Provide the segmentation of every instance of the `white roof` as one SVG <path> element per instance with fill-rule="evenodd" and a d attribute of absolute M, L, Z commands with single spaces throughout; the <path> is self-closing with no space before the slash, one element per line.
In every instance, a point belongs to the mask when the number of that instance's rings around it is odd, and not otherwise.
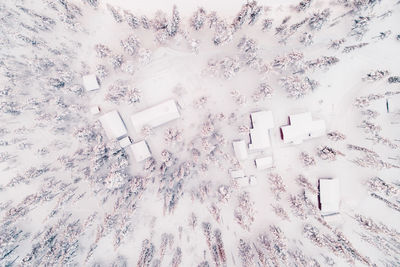
<path fill-rule="evenodd" d="M 326 126 L 324 120 L 317 120 L 313 121 L 310 112 L 301 113 L 293 115 L 289 115 L 290 125 L 280 127 L 282 131 L 284 143 L 291 143 L 298 144 L 305 140 L 312 138 L 321 136 L 325 134 L 326 130 Z"/>
<path fill-rule="evenodd" d="M 144 126 L 155 127 L 176 119 L 180 117 L 178 109 L 174 100 L 169 100 L 162 103 L 134 114 L 131 116 L 131 120 L 136 132 L 140 133 Z"/>
<path fill-rule="evenodd" d="M 125 137 L 120 140 L 119 141 L 120 146 L 123 148 L 127 147 L 127 146 L 131 145 L 132 141 L 131 143 L 131 140 L 129 136 L 127 136 Z"/>
<path fill-rule="evenodd" d="M 249 149 L 253 150 L 257 150 L 264 149 L 270 147 L 269 130 L 274 127 L 273 116 L 271 111 L 260 111 L 258 112 L 251 113 L 251 118 L 253 127 L 250 131 L 250 136 L 251 142 L 249 145 Z"/>
<path fill-rule="evenodd" d="M 243 160 L 247 158 L 248 156 L 246 144 L 244 140 L 239 140 L 241 141 L 235 141 L 232 143 L 236 158 L 239 160 Z"/>
<path fill-rule="evenodd" d="M 99 121 L 100 121 L 109 139 L 118 139 L 126 135 L 127 134 L 127 130 L 124 123 L 121 118 L 119 113 L 116 110 L 109 112 L 99 117 Z"/>
<path fill-rule="evenodd" d="M 257 158 L 255 161 L 257 169 L 262 170 L 270 168 L 273 166 L 273 158 L 270 156 L 266 156 L 268 157 Z"/>
<path fill-rule="evenodd" d="M 251 150 L 255 150 L 264 149 L 270 147 L 269 133 L 268 130 L 264 131 L 265 130 L 255 129 L 250 129 L 250 136 L 251 142 L 249 145 L 249 149 Z"/>
<path fill-rule="evenodd" d="M 392 113 L 400 113 L 400 95 L 396 95 L 387 99 L 387 112 Z"/>
<path fill-rule="evenodd" d="M 147 158 L 151 157 L 151 154 L 147 145 L 146 141 L 143 140 L 143 141 L 138 142 L 131 145 L 130 147 L 133 154 L 137 162 L 140 162 L 146 159 Z"/>
<path fill-rule="evenodd" d="M 340 196 L 340 189 L 339 180 L 337 179 L 319 179 L 320 195 L 321 212 L 325 214 L 330 214 L 339 212 Z"/>
<path fill-rule="evenodd" d="M 272 111 L 260 111 L 258 112 L 254 112 L 250 114 L 253 128 L 266 130 L 271 129 L 274 127 L 274 124 Z"/>
<path fill-rule="evenodd" d="M 89 74 L 91 75 L 86 75 L 82 77 L 83 79 L 83 84 L 86 90 L 86 91 L 90 91 L 99 89 L 100 87 L 96 77 L 94 74 Z"/>

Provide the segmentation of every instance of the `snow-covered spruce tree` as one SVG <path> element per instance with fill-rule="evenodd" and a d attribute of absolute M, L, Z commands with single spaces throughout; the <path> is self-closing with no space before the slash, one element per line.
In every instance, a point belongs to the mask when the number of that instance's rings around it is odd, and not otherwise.
<path fill-rule="evenodd" d="M 238 198 L 239 204 L 238 202 L 238 207 L 235 209 L 234 214 L 235 219 L 238 224 L 244 229 L 250 232 L 250 228 L 255 219 L 254 216 L 255 216 L 254 205 L 253 201 L 250 198 L 250 196 L 248 192 L 243 192 Z"/>
<path fill-rule="evenodd" d="M 109 57 L 111 54 L 111 49 L 107 46 L 103 44 L 96 44 L 95 47 L 95 49 L 97 57 L 102 58 Z"/>
<path fill-rule="evenodd" d="M 114 84 L 110 85 L 105 96 L 105 99 L 116 104 L 121 104 L 119 103 L 125 102 L 131 104 L 140 102 L 141 98 L 141 92 L 139 89 L 135 88 L 130 88 L 129 83 L 128 81 L 122 80 L 117 80 Z"/>
<path fill-rule="evenodd" d="M 255 255 L 253 251 L 252 250 L 251 246 L 242 239 L 240 239 L 239 242 L 238 248 L 239 252 L 239 256 L 242 262 L 243 266 L 252 266 L 254 265 Z"/>
<path fill-rule="evenodd" d="M 138 29 L 140 26 L 140 18 L 131 13 L 130 11 L 124 10 L 124 19 L 127 23 L 132 29 Z"/>
<path fill-rule="evenodd" d="M 302 12 L 308 9 L 310 6 L 312 2 L 312 0 L 304 0 L 300 1 L 298 5 L 295 8 L 297 12 Z"/>
<path fill-rule="evenodd" d="M 246 38 L 247 37 L 242 37 L 239 42 L 237 46 L 240 52 L 240 59 L 243 65 L 246 65 L 251 67 L 255 69 L 259 69 L 261 64 L 261 59 L 258 58 L 258 47 L 254 39 Z"/>
<path fill-rule="evenodd" d="M 308 22 L 308 26 L 312 29 L 310 30 L 321 30 L 322 26 L 327 22 L 331 12 L 329 9 L 326 9 L 321 12 L 312 13 L 314 14 L 309 18 Z"/>
<path fill-rule="evenodd" d="M 344 134 L 337 131 L 330 131 L 332 132 L 328 132 L 327 135 L 328 139 L 332 141 L 341 141 L 346 139 L 346 136 Z"/>
<path fill-rule="evenodd" d="M 278 200 L 281 198 L 281 194 L 285 192 L 286 192 L 286 186 L 284 185 L 282 177 L 278 174 L 274 173 L 270 173 L 268 177 L 268 180 L 271 184 L 271 190 L 274 194 L 276 200 Z"/>
<path fill-rule="evenodd" d="M 168 25 L 168 33 L 170 37 L 174 37 L 178 32 L 180 23 L 180 16 L 177 8 L 175 4 L 173 7 L 172 13 L 172 17 L 170 22 Z"/>
<path fill-rule="evenodd" d="M 196 31 L 197 31 L 203 28 L 204 24 L 206 23 L 207 17 L 206 11 L 203 8 L 199 7 L 195 13 L 192 16 L 190 20 L 190 26 Z"/>
<path fill-rule="evenodd" d="M 297 99 L 302 97 L 306 95 L 314 90 L 319 86 L 318 82 L 307 77 L 303 77 L 296 75 L 290 75 L 292 76 L 287 76 L 281 79 L 281 86 L 285 89 L 288 94 L 288 98 L 289 97 Z"/>
<path fill-rule="evenodd" d="M 267 18 L 263 20 L 262 25 L 262 31 L 265 32 L 272 28 L 272 26 L 273 20 L 269 18 Z"/>
<path fill-rule="evenodd" d="M 317 154 L 320 158 L 324 160 L 328 160 L 332 161 L 336 160 L 336 159 L 338 155 L 343 156 L 345 155 L 341 152 L 330 147 L 326 146 L 319 146 L 317 149 Z"/>
<path fill-rule="evenodd" d="M 309 167 L 307 166 L 312 166 L 316 165 L 315 158 L 311 156 L 311 155 L 306 152 L 301 152 L 299 157 L 302 162 L 304 166 Z"/>
<path fill-rule="evenodd" d="M 123 22 L 123 17 L 119 10 L 116 10 L 118 9 L 109 4 L 106 5 L 106 6 L 109 11 L 112 15 L 114 19 L 117 23 L 119 23 Z"/>
<path fill-rule="evenodd" d="M 146 239 L 142 241 L 142 248 L 140 253 L 139 258 L 137 265 L 139 267 L 139 266 L 142 267 L 150 266 L 150 265 L 155 253 L 155 249 L 153 244 L 147 239 Z"/>
<path fill-rule="evenodd" d="M 266 99 L 270 99 L 272 97 L 274 89 L 273 91 L 273 89 L 270 85 L 264 82 L 262 84 L 261 82 L 255 91 L 252 96 L 254 102 L 257 102 L 262 101 Z"/>
<path fill-rule="evenodd" d="M 123 49 L 127 54 L 132 56 L 137 55 L 141 46 L 139 39 L 135 36 L 133 35 L 131 35 L 123 41 L 122 39 L 120 43 Z"/>

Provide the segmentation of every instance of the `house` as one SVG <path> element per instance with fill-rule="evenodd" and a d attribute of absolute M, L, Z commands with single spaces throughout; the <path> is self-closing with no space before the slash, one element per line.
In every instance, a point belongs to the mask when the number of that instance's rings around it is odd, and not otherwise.
<path fill-rule="evenodd" d="M 83 84 L 86 91 L 91 91 L 96 90 L 100 88 L 97 78 L 94 74 L 89 74 L 91 75 L 86 75 L 82 77 L 83 79 Z"/>
<path fill-rule="evenodd" d="M 257 169 L 261 170 L 268 169 L 273 167 L 273 158 L 270 156 L 266 156 L 268 157 L 264 157 L 255 159 L 255 162 Z"/>
<path fill-rule="evenodd" d="M 273 116 L 271 111 L 261 111 L 257 112 L 251 113 L 252 128 L 250 130 L 250 139 L 249 150 L 261 150 L 270 147 L 270 143 L 269 130 L 273 128 L 274 126 Z"/>
<path fill-rule="evenodd" d="M 322 215 L 332 215 L 338 213 L 339 213 L 340 195 L 340 190 L 339 181 L 338 179 L 326 178 L 321 178 L 323 179 L 319 179 L 319 202 Z"/>
<path fill-rule="evenodd" d="M 119 139 L 124 136 L 127 135 L 127 130 L 125 125 L 118 111 L 113 111 L 109 112 L 99 117 L 99 121 L 100 121 L 109 139 Z"/>
<path fill-rule="evenodd" d="M 151 155 L 151 154 L 147 144 L 145 140 L 138 142 L 131 145 L 130 146 L 132 152 L 136 161 L 139 162 L 140 162 L 152 156 Z"/>
<path fill-rule="evenodd" d="M 127 136 L 119 140 L 119 145 L 120 143 L 121 148 L 123 148 L 127 147 L 132 144 L 132 142 L 129 136 Z"/>
<path fill-rule="evenodd" d="M 281 131 L 284 143 L 288 143 L 299 144 L 308 139 L 321 136 L 325 134 L 326 130 L 325 122 L 322 120 L 312 120 L 311 114 L 310 112 L 300 113 L 301 114 L 290 115 L 289 118 L 290 125 L 284 126 L 281 127 Z"/>
<path fill-rule="evenodd" d="M 180 115 L 176 104 L 174 100 L 169 100 L 162 103 L 134 114 L 131 116 L 131 120 L 136 132 L 139 133 L 141 132 L 144 126 L 148 126 L 152 128 L 159 126 L 168 122 L 176 119 L 180 117 Z"/>
<path fill-rule="evenodd" d="M 247 159 L 248 156 L 246 144 L 244 140 L 238 140 L 240 141 L 235 141 L 232 143 L 236 158 L 239 160 L 243 160 Z"/>
<path fill-rule="evenodd" d="M 386 100 L 386 109 L 388 113 L 393 113 L 400 114 L 400 95 L 395 95 L 388 98 Z"/>

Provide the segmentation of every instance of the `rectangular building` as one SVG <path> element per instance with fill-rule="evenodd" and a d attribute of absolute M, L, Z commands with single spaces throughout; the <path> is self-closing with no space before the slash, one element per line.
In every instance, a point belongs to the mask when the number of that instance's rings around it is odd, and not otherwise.
<path fill-rule="evenodd" d="M 324 179 L 319 179 L 319 196 L 321 213 L 324 215 L 329 215 L 339 213 L 340 195 L 340 188 L 339 181 L 338 179 L 326 178 L 322 178 Z"/>
<path fill-rule="evenodd" d="M 390 113 L 396 113 L 400 114 L 400 95 L 395 95 L 386 99 L 386 104 L 387 112 Z"/>
<path fill-rule="evenodd" d="M 284 126 L 281 127 L 282 136 L 284 141 L 284 143 L 288 143 L 299 144 L 308 139 L 318 137 L 324 135 L 326 131 L 326 126 L 324 120 L 312 120 L 311 114 L 309 111 L 304 113 L 290 115 L 289 118 L 290 125 Z"/>
<path fill-rule="evenodd" d="M 250 114 L 252 123 L 252 127 L 250 130 L 250 139 L 249 150 L 261 150 L 270 147 L 270 141 L 269 130 L 273 128 L 274 126 L 273 116 L 271 111 L 261 111 L 255 112 Z"/>
<path fill-rule="evenodd" d="M 152 156 L 151 155 L 151 154 L 147 144 L 144 140 L 139 142 L 131 144 L 130 147 L 136 161 L 139 162 L 140 162 Z"/>
<path fill-rule="evenodd" d="M 114 111 L 109 112 L 99 117 L 99 121 L 100 121 L 109 139 L 119 139 L 127 135 L 127 130 L 125 125 L 118 111 L 114 110 Z"/>
<path fill-rule="evenodd" d="M 86 91 L 91 91 L 96 90 L 100 88 L 99 83 L 98 83 L 96 75 L 92 74 L 88 75 L 86 75 L 82 77 L 83 81 L 83 84 Z"/>
<path fill-rule="evenodd" d="M 270 156 L 266 156 L 268 157 L 264 157 L 255 159 L 255 161 L 257 169 L 261 170 L 268 169 L 273 167 L 273 158 Z"/>
<path fill-rule="evenodd" d="M 239 160 L 243 160 L 247 159 L 248 156 L 246 144 L 244 140 L 240 140 L 238 141 L 233 141 L 233 147 L 235 154 L 236 158 Z"/>

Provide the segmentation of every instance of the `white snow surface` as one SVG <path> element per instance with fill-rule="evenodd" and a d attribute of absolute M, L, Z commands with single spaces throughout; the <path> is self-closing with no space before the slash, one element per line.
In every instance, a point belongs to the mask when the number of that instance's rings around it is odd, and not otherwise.
<path fill-rule="evenodd" d="M 4 0 L 0 5 L 0 266 L 331 266 L 398 266 L 400 251 L 400 168 L 400 116 L 386 111 L 386 99 L 400 93 L 399 83 L 388 83 L 388 77 L 400 75 L 399 33 L 400 5 L 397 0 L 378 1 L 371 7 L 364 1 L 331 1 L 313 0 L 303 11 L 295 10 L 301 1 L 257 1 L 262 13 L 252 25 L 248 11 L 244 23 L 235 30 L 231 26 L 245 2 L 240 0 L 205 1 L 172 0 L 158 1 L 92 0 Z M 307 112 L 325 122 L 327 134 L 296 145 L 284 143 L 279 127 L 288 125 L 288 115 Z M 269 130 L 269 146 L 262 150 L 250 151 L 246 160 L 237 161 L 232 144 L 235 139 L 250 144 L 251 112 L 273 111 L 274 127 Z M 172 99 L 179 108 L 180 118 L 140 133 L 130 119 L 131 115 Z M 318 179 L 330 176 L 340 182 L 340 216 L 332 219 L 322 217 L 318 204 Z M 122 149 L 115 138 L 123 133 L 121 126 L 116 134 L 102 128 L 99 117 L 112 110 L 118 113 L 134 143 L 139 141 L 141 154 L 135 157 L 132 145 Z M 309 88 L 306 78 L 318 82 L 317 86 L 300 97 L 290 97 L 283 79 L 296 75 L 302 82 L 300 88 Z M 204 8 L 207 18 L 201 30 L 191 28 L 191 18 L 199 6 Z M 87 92 L 82 81 L 83 76 L 96 73 L 101 89 Z M 315 14 L 320 14 L 329 8 L 329 16 L 320 29 L 312 29 Z M 255 164 L 255 159 L 273 156 L 273 168 L 259 170 Z M 216 45 L 213 40 L 217 29 L 234 33 L 222 44 Z M 174 4 L 179 12 L 180 22 L 175 37 L 166 36 L 175 29 L 171 19 Z M 387 71 L 382 78 L 373 81 L 364 78 L 377 70 Z M 366 33 L 358 39 L 355 20 L 366 22 L 359 30 Z M 308 164 L 299 156 L 303 151 L 311 156 L 315 164 Z M 324 56 L 339 59 L 335 64 L 323 66 Z M 93 106 L 100 106 L 101 114 L 90 114 Z M 135 15 L 140 26 L 133 28 L 134 21 L 129 13 Z M 266 84 L 272 89 L 271 95 L 261 90 Z M 308 33 L 312 35 L 312 43 L 302 41 Z M 213 11 L 221 25 L 215 27 Z M 271 27 L 261 30 L 270 19 Z M 352 45 L 364 46 L 351 50 Z M 149 29 L 144 28 L 147 17 Z"/>

